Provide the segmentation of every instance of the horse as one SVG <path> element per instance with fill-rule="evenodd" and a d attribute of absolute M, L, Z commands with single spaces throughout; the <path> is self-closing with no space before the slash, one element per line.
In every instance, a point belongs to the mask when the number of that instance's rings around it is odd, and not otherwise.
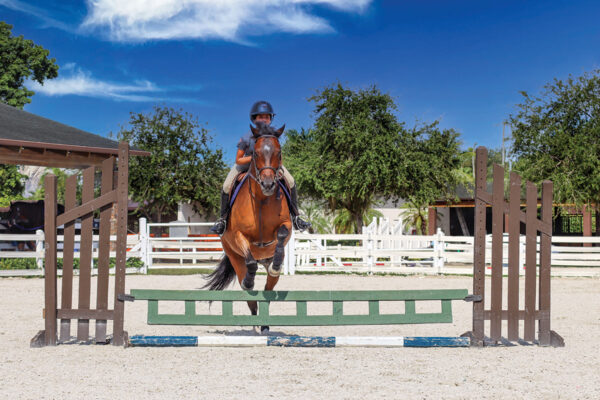
<path fill-rule="evenodd" d="M 44 200 L 34 201 L 20 201 L 12 202 L 7 213 L 4 213 L 3 217 L 0 221 L 0 224 L 6 227 L 9 233 L 18 234 L 33 234 L 37 230 L 44 230 Z M 24 251 L 26 246 L 31 250 L 35 250 L 35 241 L 17 241 L 17 251 Z M 64 211 L 64 206 L 61 204 L 57 204 L 57 214 L 62 214 Z"/>
<path fill-rule="evenodd" d="M 284 248 L 290 237 L 292 226 L 288 203 L 279 183 L 283 175 L 282 167 L 281 148 L 278 139 L 285 129 L 285 125 L 276 130 L 268 125 L 258 124 L 257 128 L 250 126 L 255 142 L 252 158 L 247 175 L 240 184 L 237 197 L 230 211 L 229 222 L 221 238 L 224 255 L 217 267 L 207 278 L 208 282 L 204 287 L 213 290 L 224 290 L 232 281 L 236 275 L 242 290 L 253 290 L 258 263 L 267 269 L 267 278 L 264 290 L 273 290 L 279 279 L 285 253 Z M 257 315 L 257 301 L 248 301 L 248 306 L 252 315 Z M 269 330 L 269 326 L 261 326 L 261 333 L 266 334 Z"/>

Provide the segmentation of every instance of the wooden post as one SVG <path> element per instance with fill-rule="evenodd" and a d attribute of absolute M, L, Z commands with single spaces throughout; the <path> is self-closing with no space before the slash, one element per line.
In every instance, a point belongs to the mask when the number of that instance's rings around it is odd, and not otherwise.
<path fill-rule="evenodd" d="M 537 231 L 536 227 L 537 217 L 537 187 L 531 182 L 527 182 L 526 187 L 526 262 L 525 285 L 525 308 L 524 331 L 524 340 L 531 342 L 535 340 L 535 323 L 536 301 L 536 272 L 537 268 L 536 264 L 537 252 Z"/>
<path fill-rule="evenodd" d="M 64 228 L 63 257 L 63 270 L 62 283 L 61 308 L 65 310 L 72 310 L 72 297 L 74 260 L 75 220 L 65 223 Z M 66 178 L 65 189 L 65 212 L 74 209 L 77 205 L 76 197 L 78 176 L 76 174 Z M 60 337 L 61 341 L 65 341 L 70 340 L 71 320 L 66 318 L 61 320 Z"/>
<path fill-rule="evenodd" d="M 437 216 L 437 212 L 435 207 L 429 207 L 428 210 L 428 235 L 432 236 L 436 234 L 437 222 L 436 223 Z"/>
<path fill-rule="evenodd" d="M 503 277 L 503 226 L 504 220 L 503 216 L 504 206 L 504 169 L 500 166 L 494 163 L 493 172 L 492 214 L 492 271 L 491 294 L 491 308 L 490 337 L 492 341 L 499 342 L 501 338 L 502 308 Z"/>
<path fill-rule="evenodd" d="M 483 345 L 484 335 L 484 315 L 485 293 L 485 263 L 486 219 L 486 203 L 482 197 L 487 194 L 486 188 L 487 170 L 487 150 L 483 147 L 476 148 L 476 177 L 474 199 L 475 203 L 474 252 L 473 291 L 473 295 L 477 295 L 481 296 L 481 301 L 473 302 L 473 340 L 479 345 Z"/>
<path fill-rule="evenodd" d="M 100 214 L 99 240 L 98 259 L 97 298 L 96 307 L 99 310 L 108 310 L 108 304 L 109 269 L 110 231 L 110 220 L 112 212 L 112 203 L 101 209 Z M 112 157 L 102 162 L 101 195 L 105 195 L 113 190 L 113 180 L 114 158 Z M 97 343 L 106 343 L 106 327 L 107 321 L 98 319 L 96 322 L 96 330 L 95 339 Z"/>
<path fill-rule="evenodd" d="M 519 263 L 520 239 L 520 208 L 521 178 L 516 172 L 510 172 L 510 178 L 509 221 L 508 227 L 509 233 L 508 258 L 508 294 L 507 298 L 508 302 L 508 317 L 507 336 L 509 341 L 517 341 L 519 338 Z"/>
<path fill-rule="evenodd" d="M 584 205 L 582 210 L 583 214 L 583 236 L 586 237 L 591 237 L 592 235 L 592 214 L 587 205 Z M 584 243 L 583 246 L 586 247 L 591 247 L 593 243 Z"/>
<path fill-rule="evenodd" d="M 113 344 L 121 346 L 125 344 L 126 336 L 124 329 L 124 301 L 119 300 L 119 296 L 125 294 L 126 247 L 127 233 L 127 216 L 128 194 L 128 176 L 129 154 L 129 144 L 126 142 L 119 142 L 118 163 L 117 198 L 117 237 L 116 252 L 115 275 L 114 321 Z"/>
<path fill-rule="evenodd" d="M 46 248 L 45 263 L 45 332 L 44 341 L 46 346 L 53 346 L 57 344 L 57 248 L 56 225 L 57 203 L 56 191 L 57 187 L 57 179 L 55 175 L 50 174 L 45 177 L 45 207 L 44 214 L 45 222 L 44 227 Z"/>
<path fill-rule="evenodd" d="M 91 290 L 92 249 L 93 235 L 93 212 L 81 217 L 80 265 L 78 307 L 79 310 L 90 310 Z M 94 181 L 95 167 L 92 166 L 83 171 L 83 177 L 82 200 L 82 205 L 91 201 L 94 199 Z M 89 340 L 89 318 L 82 318 L 78 318 L 77 333 L 78 340 L 83 341 Z"/>

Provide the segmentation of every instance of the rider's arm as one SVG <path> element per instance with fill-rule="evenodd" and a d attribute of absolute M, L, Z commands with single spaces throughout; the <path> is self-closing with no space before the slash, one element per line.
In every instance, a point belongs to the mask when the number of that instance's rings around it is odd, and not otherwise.
<path fill-rule="evenodd" d="M 241 165 L 245 165 L 250 163 L 252 159 L 252 157 L 251 155 L 247 156 L 244 156 L 245 152 L 244 150 L 240 149 L 238 149 L 236 157 L 236 164 Z"/>

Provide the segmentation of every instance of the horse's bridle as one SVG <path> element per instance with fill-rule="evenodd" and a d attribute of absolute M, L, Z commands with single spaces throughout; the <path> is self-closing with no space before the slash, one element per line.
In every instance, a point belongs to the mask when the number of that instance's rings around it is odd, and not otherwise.
<path fill-rule="evenodd" d="M 253 152 L 252 157 L 251 164 L 254 170 L 254 175 L 251 170 L 248 172 L 249 176 L 253 179 L 260 185 L 263 185 L 261 180 L 260 175 L 262 171 L 270 169 L 274 172 L 275 178 L 275 182 L 279 181 L 283 176 L 283 169 L 281 163 L 281 153 L 280 156 L 280 166 L 276 168 L 269 166 L 265 166 L 259 169 L 256 165 L 256 161 L 255 156 L 256 152 Z M 257 140 L 260 138 L 267 138 L 272 137 L 278 139 L 276 135 L 261 135 Z"/>

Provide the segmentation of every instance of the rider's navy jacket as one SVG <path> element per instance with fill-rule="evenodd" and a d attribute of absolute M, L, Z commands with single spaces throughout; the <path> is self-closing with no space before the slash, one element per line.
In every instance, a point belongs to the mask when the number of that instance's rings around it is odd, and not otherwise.
<path fill-rule="evenodd" d="M 237 148 L 244 151 L 244 156 L 251 156 L 253 152 L 255 143 L 255 139 L 251 131 L 249 131 L 241 137 L 239 142 L 238 143 Z"/>

